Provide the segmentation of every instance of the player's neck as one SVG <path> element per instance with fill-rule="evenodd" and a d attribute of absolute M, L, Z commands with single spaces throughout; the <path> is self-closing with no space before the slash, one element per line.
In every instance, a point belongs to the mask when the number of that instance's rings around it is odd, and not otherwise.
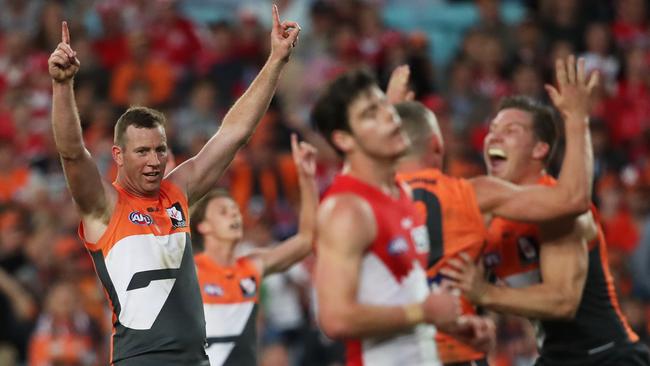
<path fill-rule="evenodd" d="M 154 194 L 147 194 L 140 191 L 136 189 L 134 184 L 124 175 L 123 175 L 118 172 L 116 179 L 117 184 L 126 191 L 130 194 L 137 197 L 145 198 L 149 199 L 154 198 L 154 199 L 158 197 L 158 191 Z"/>
<path fill-rule="evenodd" d="M 520 179 L 513 183 L 515 183 L 519 185 L 526 185 L 537 184 L 542 177 L 547 174 L 545 170 L 543 169 L 535 169 L 537 170 L 532 170 L 522 175 Z"/>
<path fill-rule="evenodd" d="M 230 241 L 220 240 L 213 238 L 209 237 L 205 237 L 204 240 L 205 248 L 205 252 L 208 257 L 214 261 L 219 265 L 224 267 L 228 267 L 232 266 L 235 262 L 235 257 L 234 250 L 237 243 L 236 241 Z"/>
<path fill-rule="evenodd" d="M 395 180 L 396 166 L 395 161 L 389 160 L 380 160 L 362 156 L 360 156 L 353 159 L 347 159 L 343 167 L 342 172 L 376 187 L 386 194 L 393 197 L 399 196 L 399 191 Z"/>
<path fill-rule="evenodd" d="M 422 158 L 415 156 L 409 156 L 400 160 L 398 167 L 398 172 L 403 173 L 411 173 L 420 171 L 428 169 L 440 169 L 440 167 L 433 166 L 424 162 Z"/>

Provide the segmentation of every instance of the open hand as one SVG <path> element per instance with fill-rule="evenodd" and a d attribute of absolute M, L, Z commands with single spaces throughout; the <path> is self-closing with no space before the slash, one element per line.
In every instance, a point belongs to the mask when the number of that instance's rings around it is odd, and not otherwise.
<path fill-rule="evenodd" d="M 48 67 L 50 75 L 54 81 L 61 83 L 71 80 L 78 71 L 80 66 L 80 62 L 76 57 L 76 53 L 70 46 L 70 37 L 67 22 L 63 21 L 62 24 L 62 40 L 54 51 L 50 56 L 48 60 Z"/>
<path fill-rule="evenodd" d="M 395 104 L 408 101 L 412 101 L 415 97 L 415 93 L 409 88 L 410 70 L 409 65 L 401 65 L 396 67 L 392 73 L 387 87 L 386 94 L 388 100 L 391 104 Z"/>
<path fill-rule="evenodd" d="M 291 140 L 292 154 L 294 162 L 297 168 L 299 176 L 309 178 L 314 178 L 316 171 L 316 155 L 317 151 L 315 147 L 305 141 L 299 142 L 296 134 L 291 134 Z"/>
<path fill-rule="evenodd" d="M 297 43 L 299 34 L 301 29 L 297 22 L 289 21 L 280 22 L 279 13 L 277 6 L 273 4 L 273 21 L 271 35 L 271 58 L 277 59 L 286 62 L 288 61 L 293 49 Z"/>
<path fill-rule="evenodd" d="M 566 60 L 556 59 L 555 70 L 558 89 L 548 84 L 545 87 L 553 103 L 563 116 L 565 122 L 576 121 L 586 121 L 589 111 L 589 101 L 591 94 L 598 82 L 599 74 L 595 71 L 588 79 L 585 70 L 585 60 L 581 57 L 576 64 L 575 55 L 569 55 Z"/>
<path fill-rule="evenodd" d="M 480 305 L 488 284 L 485 278 L 485 270 L 483 264 L 476 264 L 468 254 L 463 252 L 458 256 L 447 261 L 447 266 L 441 269 L 440 273 L 447 277 L 448 283 L 453 287 L 461 290 L 462 294 L 468 298 L 474 304 Z"/>

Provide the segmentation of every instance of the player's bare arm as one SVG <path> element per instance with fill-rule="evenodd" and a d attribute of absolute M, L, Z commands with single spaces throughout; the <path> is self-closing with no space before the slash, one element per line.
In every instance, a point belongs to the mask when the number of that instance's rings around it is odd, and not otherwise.
<path fill-rule="evenodd" d="M 566 218 L 541 225 L 542 241 L 540 252 L 540 267 L 542 283 L 522 288 L 514 288 L 492 285 L 485 280 L 483 266 L 475 263 L 465 254 L 449 262 L 450 267 L 443 269 L 443 273 L 452 279 L 456 286 L 474 303 L 495 311 L 510 313 L 527 317 L 541 319 L 572 319 L 577 311 L 582 295 L 588 268 L 587 242 L 593 239 L 597 232 L 591 213 L 586 213 L 576 219 Z"/>
<path fill-rule="evenodd" d="M 584 59 L 580 59 L 577 64 L 573 55 L 564 60 L 556 60 L 556 75 L 558 88 L 549 85 L 545 85 L 555 107 L 559 110 L 564 121 L 566 136 L 566 150 L 557 186 L 518 186 L 493 177 L 480 177 L 470 180 L 475 190 L 480 208 L 485 213 L 489 213 L 511 219 L 539 222 L 567 215 L 579 215 L 588 210 L 590 205 L 593 170 L 593 157 L 590 138 L 588 116 L 589 97 L 598 80 L 598 74 L 594 73 L 588 80 L 586 75 Z"/>
<path fill-rule="evenodd" d="M 103 182 L 97 167 L 83 141 L 80 121 L 76 106 L 73 87 L 74 77 L 80 67 L 80 63 L 76 56 L 76 52 L 70 47 L 70 36 L 67 23 L 62 22 L 62 40 L 48 59 L 48 67 L 53 86 L 52 115 L 52 125 L 56 147 L 61 159 L 64 172 L 69 189 L 81 215 L 85 227 L 87 239 L 92 242 L 96 241 L 106 228 L 115 199 L 115 191 L 108 184 Z"/>
<path fill-rule="evenodd" d="M 256 252 L 251 254 L 258 264 L 263 275 L 284 271 L 301 260 L 311 252 L 314 238 L 316 215 L 318 203 L 318 191 L 315 180 L 316 166 L 316 148 L 305 142 L 298 142 L 297 137 L 294 133 L 291 137 L 292 155 L 298 174 L 301 203 L 297 234 L 272 249 Z"/>
<path fill-rule="evenodd" d="M 271 34 L 271 51 L 266 63 L 248 89 L 233 106 L 225 116 L 220 128 L 197 155 L 180 165 L 167 177 L 186 190 L 190 204 L 196 201 L 212 188 L 232 160 L 239 149 L 247 143 L 267 109 L 276 88 L 281 72 L 288 61 L 298 38 L 300 28 L 297 23 L 289 21 L 281 22 L 277 8 L 274 4 L 273 9 L 273 24 Z"/>
<path fill-rule="evenodd" d="M 361 304 L 357 302 L 357 292 L 361 262 L 365 251 L 374 240 L 377 230 L 371 207 L 363 200 L 352 194 L 341 194 L 330 197 L 322 203 L 318 210 L 317 223 L 318 250 L 315 279 L 319 312 L 318 316 L 320 327 L 328 336 L 337 339 L 390 335 L 407 330 L 420 323 L 425 322 L 444 326 L 456 321 L 460 310 L 457 297 L 447 294 L 431 294 L 423 303 L 407 304 L 403 306 L 385 306 Z"/>

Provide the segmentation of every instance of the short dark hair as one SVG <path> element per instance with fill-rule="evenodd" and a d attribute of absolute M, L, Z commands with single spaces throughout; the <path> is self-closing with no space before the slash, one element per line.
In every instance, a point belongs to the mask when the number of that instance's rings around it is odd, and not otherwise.
<path fill-rule="evenodd" d="M 210 191 L 190 207 L 190 225 L 192 244 L 194 252 L 200 252 L 204 250 L 204 244 L 203 235 L 198 230 L 198 225 L 204 220 L 208 204 L 214 199 L 219 198 L 228 198 L 233 199 L 232 195 L 225 189 L 221 188 L 216 188 Z"/>
<path fill-rule="evenodd" d="M 149 129 L 166 125 L 166 117 L 160 112 L 150 108 L 139 106 L 131 107 L 120 116 L 115 126 L 114 135 L 114 143 L 119 146 L 124 147 L 125 141 L 125 133 L 128 127 L 132 125 L 137 128 L 147 128 Z"/>
<path fill-rule="evenodd" d="M 518 95 L 503 98 L 500 102 L 498 107 L 498 111 L 511 108 L 521 110 L 531 114 L 533 123 L 533 132 L 536 139 L 549 145 L 549 151 L 544 161 L 547 166 L 554 161 L 558 149 L 558 145 L 561 138 L 560 120 L 552 108 L 527 96 Z"/>
<path fill-rule="evenodd" d="M 327 140 L 341 156 L 343 154 L 332 141 L 332 133 L 336 130 L 351 132 L 348 115 L 348 107 L 361 93 L 378 84 L 376 79 L 372 73 L 365 69 L 357 69 L 348 72 L 340 76 L 327 86 L 316 103 L 311 113 L 311 119 L 318 130 Z"/>

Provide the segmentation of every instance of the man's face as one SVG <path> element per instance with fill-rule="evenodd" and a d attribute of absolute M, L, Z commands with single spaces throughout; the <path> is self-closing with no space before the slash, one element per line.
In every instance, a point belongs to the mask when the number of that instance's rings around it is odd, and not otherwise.
<path fill-rule="evenodd" d="M 164 129 L 161 125 L 154 128 L 139 128 L 129 125 L 125 132 L 124 147 L 115 146 L 114 148 L 116 159 L 119 169 L 125 176 L 132 188 L 143 195 L 147 196 L 154 195 L 158 192 L 163 176 L 168 157 L 166 138 Z"/>
<path fill-rule="evenodd" d="M 228 197 L 218 197 L 212 199 L 206 207 L 204 218 L 200 225 L 199 230 L 203 236 L 211 236 L 218 240 L 229 241 L 233 241 L 237 242 L 241 240 L 243 236 L 243 219 L 239 208 L 235 201 Z"/>
<path fill-rule="evenodd" d="M 536 160 L 534 150 L 538 142 L 534 136 L 532 115 L 528 112 L 513 108 L 509 108 L 500 111 L 491 123 L 489 132 L 484 141 L 484 158 L 489 174 L 508 181 L 515 182 L 522 178 L 530 164 Z"/>
<path fill-rule="evenodd" d="M 404 155 L 410 145 L 410 141 L 401 128 L 401 121 L 394 107 L 388 102 L 384 93 L 378 87 L 374 86 L 361 93 L 348 107 L 348 118 L 355 148 L 361 151 L 368 156 L 382 160 L 386 159 L 395 160 Z"/>

